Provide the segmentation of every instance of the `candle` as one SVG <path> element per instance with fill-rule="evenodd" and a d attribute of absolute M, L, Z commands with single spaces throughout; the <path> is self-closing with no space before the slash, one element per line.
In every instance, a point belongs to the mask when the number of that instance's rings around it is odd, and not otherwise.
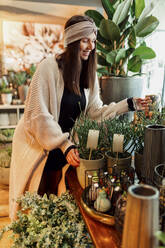
<path fill-rule="evenodd" d="M 87 148 L 94 149 L 96 149 L 98 144 L 99 132 L 99 130 L 89 130 L 88 135 L 87 144 Z"/>
<path fill-rule="evenodd" d="M 113 139 L 113 152 L 123 152 L 123 145 L 124 139 L 124 135 L 118 134 L 114 134 Z"/>

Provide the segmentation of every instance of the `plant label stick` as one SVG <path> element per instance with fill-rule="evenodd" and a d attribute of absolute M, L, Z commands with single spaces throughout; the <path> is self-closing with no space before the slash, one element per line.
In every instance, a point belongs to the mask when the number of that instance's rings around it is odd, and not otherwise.
<path fill-rule="evenodd" d="M 98 144 L 99 132 L 99 130 L 94 130 L 90 129 L 88 133 L 87 146 L 87 148 L 94 149 L 96 149 Z"/>
<path fill-rule="evenodd" d="M 118 152 L 116 153 L 121 152 L 122 154 L 123 150 L 123 145 L 124 139 L 124 135 L 118 134 L 114 134 L 113 139 L 113 152 Z"/>
<path fill-rule="evenodd" d="M 88 133 L 87 146 L 87 148 L 90 148 L 89 161 L 91 158 L 93 148 L 94 149 L 96 149 L 98 144 L 99 130 L 92 130 L 90 129 Z"/>

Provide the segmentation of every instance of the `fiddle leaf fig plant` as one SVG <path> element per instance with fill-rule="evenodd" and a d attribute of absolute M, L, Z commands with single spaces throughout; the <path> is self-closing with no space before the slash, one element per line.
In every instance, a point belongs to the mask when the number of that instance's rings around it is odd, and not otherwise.
<path fill-rule="evenodd" d="M 156 55 L 154 51 L 149 47 L 145 43 L 144 39 L 154 31 L 157 27 L 159 23 L 158 19 L 151 15 L 154 8 L 159 1 L 155 0 L 151 0 L 149 5 L 145 6 L 145 0 L 117 0 L 113 1 L 107 0 L 101 0 L 103 8 L 107 16 L 107 19 L 96 10 L 88 10 L 84 13 L 92 18 L 98 28 L 97 42 L 96 49 L 97 47 L 98 63 L 99 65 L 98 72 L 102 75 L 128 76 L 135 73 L 140 73 L 142 65 L 145 61 L 149 59 L 153 59 Z"/>

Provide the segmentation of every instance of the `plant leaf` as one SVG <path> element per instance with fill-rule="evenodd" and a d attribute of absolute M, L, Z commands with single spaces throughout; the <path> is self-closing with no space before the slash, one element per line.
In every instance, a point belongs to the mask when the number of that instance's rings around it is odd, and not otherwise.
<path fill-rule="evenodd" d="M 98 41 L 96 44 L 96 49 L 100 51 L 105 54 L 109 53 L 108 52 L 108 50 L 102 46 Z"/>
<path fill-rule="evenodd" d="M 115 11 L 113 7 L 113 6 L 109 0 L 101 0 L 102 4 L 103 7 L 108 17 L 108 19 L 112 20 L 113 16 L 113 15 Z"/>
<path fill-rule="evenodd" d="M 137 36 L 140 37 L 144 37 L 148 35 L 154 31 L 159 24 L 159 22 L 157 18 L 153 16 L 149 16 L 145 18 L 138 22 L 135 26 L 135 31 Z"/>
<path fill-rule="evenodd" d="M 142 12 L 145 7 L 145 1 L 143 0 L 135 0 L 135 14 L 136 18 L 140 18 L 138 17 L 140 16 Z"/>
<path fill-rule="evenodd" d="M 150 48 L 145 46 L 139 46 L 138 49 L 137 47 L 133 53 L 133 56 L 139 55 L 141 59 L 152 59 L 156 57 L 156 55 L 154 51 Z"/>
<path fill-rule="evenodd" d="M 142 61 L 140 57 L 139 56 L 135 56 L 131 58 L 128 62 L 128 66 L 127 67 L 129 71 L 135 72 L 139 72 L 141 68 L 142 64 Z"/>
<path fill-rule="evenodd" d="M 106 55 L 106 61 L 111 64 L 115 64 L 115 60 L 117 55 L 117 50 L 114 50 L 112 51 Z"/>
<path fill-rule="evenodd" d="M 156 6 L 158 5 L 159 2 L 160 4 L 160 0 L 150 0 L 148 5 L 144 8 L 139 18 L 139 22 L 140 21 L 146 17 L 150 15 L 151 15 L 151 14 Z"/>
<path fill-rule="evenodd" d="M 97 33 L 97 39 L 99 42 L 108 46 L 112 45 L 110 40 L 108 40 L 104 38 L 101 36 L 100 31 Z"/>
<path fill-rule="evenodd" d="M 107 75 L 109 74 L 108 69 L 107 71 L 106 67 L 101 67 L 97 69 L 97 72 L 102 74 Z"/>
<path fill-rule="evenodd" d="M 105 66 L 109 66 L 109 65 L 104 57 L 99 54 L 97 54 L 97 61 L 99 65 Z"/>
<path fill-rule="evenodd" d="M 119 63 L 121 59 L 125 59 L 126 55 L 126 50 L 123 48 L 122 48 L 118 50 L 115 60 L 116 63 Z"/>
<path fill-rule="evenodd" d="M 112 21 L 118 25 L 128 16 L 128 13 L 131 6 L 132 0 L 125 0 L 119 4 L 113 16 L 113 17 Z"/>
<path fill-rule="evenodd" d="M 164 244 L 165 244 L 165 233 L 161 231 L 157 231 L 155 235 L 158 239 L 159 240 Z"/>
<path fill-rule="evenodd" d="M 104 38 L 111 41 L 113 43 L 114 41 L 118 41 L 120 38 L 120 30 L 118 26 L 113 22 L 110 20 L 102 20 L 100 24 L 100 33 L 102 37 L 103 35 L 103 39 Z"/>
<path fill-rule="evenodd" d="M 101 20 L 105 18 L 97 11 L 95 10 L 88 10 L 85 12 L 85 16 L 86 15 L 92 18 L 94 21 L 97 27 L 99 27 Z"/>
<path fill-rule="evenodd" d="M 135 48 L 136 46 L 136 34 L 134 29 L 133 27 L 129 35 L 128 40 L 128 44 L 130 48 Z"/>

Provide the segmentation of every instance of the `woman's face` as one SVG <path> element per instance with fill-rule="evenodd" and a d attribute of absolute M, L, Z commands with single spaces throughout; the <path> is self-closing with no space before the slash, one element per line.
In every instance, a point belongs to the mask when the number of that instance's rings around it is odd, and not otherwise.
<path fill-rule="evenodd" d="M 80 58 L 83 60 L 87 60 L 91 51 L 95 48 L 96 35 L 94 32 L 88 36 L 81 39 L 80 42 Z"/>

